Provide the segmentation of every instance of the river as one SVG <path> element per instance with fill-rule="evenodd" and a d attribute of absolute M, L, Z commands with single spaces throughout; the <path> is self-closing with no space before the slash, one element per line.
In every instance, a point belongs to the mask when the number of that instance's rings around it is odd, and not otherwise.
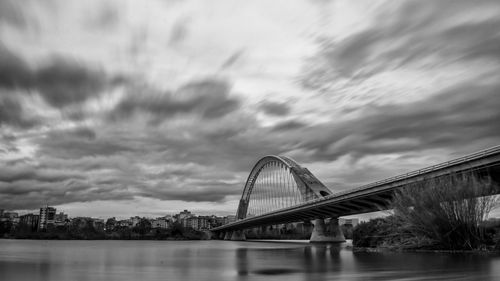
<path fill-rule="evenodd" d="M 344 245 L 313 245 L 303 242 L 244 242 L 222 241 L 58 241 L 36 240 L 0 240 L 0 281 L 25 281 L 48 280 L 52 281 L 121 280 L 147 281 L 152 280 L 208 280 L 212 281 L 225 280 L 284 280 L 288 281 L 301 280 L 478 280 L 500 280 L 500 255 L 421 253 L 378 253 L 354 252 Z"/>

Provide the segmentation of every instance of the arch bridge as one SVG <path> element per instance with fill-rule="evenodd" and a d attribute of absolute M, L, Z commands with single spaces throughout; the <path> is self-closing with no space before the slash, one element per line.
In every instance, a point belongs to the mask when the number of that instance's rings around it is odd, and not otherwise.
<path fill-rule="evenodd" d="M 466 156 L 394 177 L 379 181 L 353 189 L 335 193 L 330 190 L 306 168 L 301 166 L 291 158 L 271 155 L 261 158 L 253 167 L 246 181 L 236 214 L 236 221 L 210 230 L 220 237 L 229 240 L 245 240 L 244 229 L 295 222 L 313 221 L 314 227 L 310 240 L 312 242 L 340 242 L 345 240 L 338 224 L 338 217 L 390 209 L 390 202 L 394 193 L 398 189 L 417 182 L 452 174 L 458 174 L 472 171 L 479 175 L 489 175 L 495 183 L 500 183 L 500 146 L 496 146 Z M 500 193 L 499 189 L 494 193 Z"/>

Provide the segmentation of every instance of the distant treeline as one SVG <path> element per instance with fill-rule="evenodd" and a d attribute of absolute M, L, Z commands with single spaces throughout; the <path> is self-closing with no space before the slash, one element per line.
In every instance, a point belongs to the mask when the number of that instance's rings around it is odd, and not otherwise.
<path fill-rule="evenodd" d="M 106 239 L 129 240 L 197 240 L 206 239 L 207 235 L 203 232 L 194 230 L 191 228 L 184 228 L 180 223 L 173 223 L 168 229 L 152 228 L 150 222 L 146 219 L 141 220 L 136 226 L 132 227 L 118 226 L 105 230 L 101 227 L 95 227 L 92 219 L 81 218 L 77 218 L 65 225 L 48 225 L 47 229 L 41 230 L 32 229 L 30 226 L 19 224 L 14 226 L 11 222 L 0 222 L 0 237 L 4 238 L 19 239 L 49 239 L 72 240 L 93 240 Z"/>

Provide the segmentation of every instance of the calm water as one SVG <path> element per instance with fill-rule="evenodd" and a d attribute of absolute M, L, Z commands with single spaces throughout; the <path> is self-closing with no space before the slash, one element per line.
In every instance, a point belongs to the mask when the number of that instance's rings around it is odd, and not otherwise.
<path fill-rule="evenodd" d="M 243 242 L 215 241 L 92 241 L 43 241 L 21 240 L 0 240 L 0 280 L 4 281 L 17 280 L 51 280 L 55 281 L 86 280 L 212 280 L 352 280 L 500 280 L 500 256 L 411 253 L 355 253 L 343 246 L 312 245 L 305 243 Z"/>

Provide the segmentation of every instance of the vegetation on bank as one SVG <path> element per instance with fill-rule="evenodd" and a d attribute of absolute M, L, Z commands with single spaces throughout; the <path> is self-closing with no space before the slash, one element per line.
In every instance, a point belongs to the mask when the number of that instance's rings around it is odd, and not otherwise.
<path fill-rule="evenodd" d="M 417 183 L 407 187 L 396 193 L 392 201 L 393 215 L 383 218 L 373 219 L 367 222 L 359 224 L 353 231 L 353 247 L 383 247 L 397 249 L 457 250 L 480 250 L 485 249 L 500 250 L 500 221 L 486 221 L 487 217 L 491 210 L 498 206 L 499 201 L 497 196 L 483 196 L 493 193 L 494 189 L 499 188 L 487 177 L 479 177 L 473 174 L 448 176 Z"/>
<path fill-rule="evenodd" d="M 43 231 L 32 230 L 29 226 L 20 224 L 15 227 L 10 223 L 0 222 L 0 238 L 25 239 L 49 239 L 72 240 L 96 240 L 105 239 L 128 240 L 197 240 L 206 239 L 206 234 L 202 232 L 194 230 L 191 228 L 184 228 L 180 223 L 175 223 L 167 229 L 151 228 L 150 222 L 146 219 L 141 220 L 137 225 L 131 228 L 123 226 L 123 227 L 118 226 L 104 230 L 104 228 L 95 227 L 91 219 L 83 218 L 73 219 L 70 224 L 57 226 L 49 225 L 47 229 Z"/>

